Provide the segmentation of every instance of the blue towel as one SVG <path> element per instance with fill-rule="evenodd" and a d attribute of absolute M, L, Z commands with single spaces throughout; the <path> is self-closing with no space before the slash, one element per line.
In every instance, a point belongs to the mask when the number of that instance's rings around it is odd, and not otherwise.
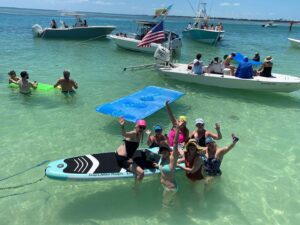
<path fill-rule="evenodd" d="M 237 52 L 235 57 L 233 59 L 238 62 L 240 63 L 243 62 L 244 56 L 245 55 L 240 54 L 242 53 Z M 249 59 L 248 63 L 249 62 L 253 65 L 260 65 L 263 63 L 261 62 L 254 61 L 250 59 Z"/>
<path fill-rule="evenodd" d="M 101 105 L 96 108 L 96 111 L 101 113 L 110 115 L 114 117 L 122 117 L 128 121 L 135 122 L 148 116 L 165 107 L 165 103 L 168 99 L 170 103 L 180 98 L 184 94 L 181 92 L 154 86 L 148 86 L 141 90 L 128 96 L 119 99 L 112 102 Z"/>

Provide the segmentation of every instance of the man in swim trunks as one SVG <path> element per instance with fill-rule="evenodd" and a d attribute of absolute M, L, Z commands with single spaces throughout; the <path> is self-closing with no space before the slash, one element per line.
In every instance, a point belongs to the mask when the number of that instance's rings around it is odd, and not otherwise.
<path fill-rule="evenodd" d="M 71 94 L 75 93 L 75 90 L 73 88 L 77 89 L 78 88 L 78 84 L 72 79 L 70 79 L 70 71 L 66 70 L 64 70 L 63 73 L 63 77 L 58 80 L 54 86 L 54 88 L 55 88 L 60 85 L 62 93 L 67 94 Z"/>

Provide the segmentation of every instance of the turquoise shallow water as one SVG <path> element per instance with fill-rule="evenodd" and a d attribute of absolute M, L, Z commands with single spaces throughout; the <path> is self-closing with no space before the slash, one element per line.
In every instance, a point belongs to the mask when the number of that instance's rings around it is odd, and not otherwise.
<path fill-rule="evenodd" d="M 121 142 L 120 130 L 116 119 L 95 112 L 95 107 L 129 94 L 149 85 L 155 85 L 184 92 L 185 96 L 171 105 L 175 115 L 186 114 L 189 120 L 188 127 L 193 130 L 193 120 L 199 117 L 205 118 L 207 129 L 214 130 L 214 122 L 220 122 L 224 139 L 217 143 L 222 146 L 230 142 L 231 132 L 235 132 L 241 139 L 236 148 L 226 156 L 222 165 L 223 176 L 207 188 L 203 183 L 190 184 L 182 172 L 177 175 L 180 190 L 169 203 L 162 195 L 163 191 L 158 177 L 145 178 L 137 194 L 132 190 L 133 180 L 85 182 L 60 182 L 46 178 L 35 184 L 9 189 L 2 189 L 36 181 L 43 176 L 46 165 L 41 166 L 7 180 L 0 181 L 0 216 L 1 224 L 297 224 L 300 219 L 300 178 L 299 174 L 300 92 L 285 94 L 268 94 L 200 86 L 160 78 L 155 71 L 121 72 L 125 66 L 152 63 L 152 57 L 119 49 L 110 40 L 88 41 L 63 41 L 32 39 L 31 26 L 36 23 L 47 26 L 56 13 L 32 10 L 8 10 L 0 9 L 1 26 L 0 31 L 0 103 L 0 137 L 0 180 L 8 176 L 33 166 L 45 160 L 52 160 L 90 153 L 114 151 Z M 275 62 L 275 72 L 300 76 L 299 58 L 300 50 L 289 46 L 287 37 L 300 37 L 300 27 L 294 27 L 292 34 L 287 33 L 288 27 L 283 25 L 273 29 L 262 29 L 258 23 L 241 23 L 224 21 L 226 33 L 225 40 L 215 47 L 183 40 L 181 62 L 190 62 L 196 53 L 201 51 L 205 62 L 217 55 L 221 56 L 228 52 L 239 51 L 251 57 L 258 50 L 262 56 L 273 55 Z M 58 92 L 35 92 L 30 96 L 22 96 L 18 92 L 7 87 L 7 72 L 12 69 L 29 71 L 31 80 L 52 84 L 59 78 L 64 68 L 70 69 L 73 77 L 79 84 L 79 91 L 73 99 L 66 98 Z M 130 16 L 100 16 L 89 19 L 90 24 L 110 24 L 118 26 L 117 31 L 135 32 L 134 20 L 141 18 Z M 158 123 L 169 129 L 171 125 L 164 109 L 146 119 L 150 126 Z M 188 20 L 171 18 L 167 23 L 167 27 L 178 32 L 187 24 Z"/>

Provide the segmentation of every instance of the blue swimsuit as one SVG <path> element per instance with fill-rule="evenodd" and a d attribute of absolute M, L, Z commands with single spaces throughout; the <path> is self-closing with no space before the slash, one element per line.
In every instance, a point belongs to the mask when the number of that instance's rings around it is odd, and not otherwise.
<path fill-rule="evenodd" d="M 202 158 L 204 162 L 204 167 L 205 171 L 208 176 L 221 176 L 222 173 L 220 169 L 221 164 L 221 160 L 216 159 L 215 157 L 211 158 L 208 158 L 204 155 Z"/>

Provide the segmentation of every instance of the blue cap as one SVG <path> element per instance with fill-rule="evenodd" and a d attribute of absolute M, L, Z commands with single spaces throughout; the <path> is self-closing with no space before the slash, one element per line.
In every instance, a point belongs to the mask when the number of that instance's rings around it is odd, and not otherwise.
<path fill-rule="evenodd" d="M 162 129 L 163 128 L 159 125 L 156 125 L 154 128 L 155 131 L 161 131 Z"/>
<path fill-rule="evenodd" d="M 209 144 L 210 143 L 215 142 L 213 138 L 211 137 L 207 137 L 205 140 L 205 145 Z"/>
<path fill-rule="evenodd" d="M 248 62 L 248 60 L 249 60 L 247 56 L 246 55 L 243 59 L 244 62 Z"/>

